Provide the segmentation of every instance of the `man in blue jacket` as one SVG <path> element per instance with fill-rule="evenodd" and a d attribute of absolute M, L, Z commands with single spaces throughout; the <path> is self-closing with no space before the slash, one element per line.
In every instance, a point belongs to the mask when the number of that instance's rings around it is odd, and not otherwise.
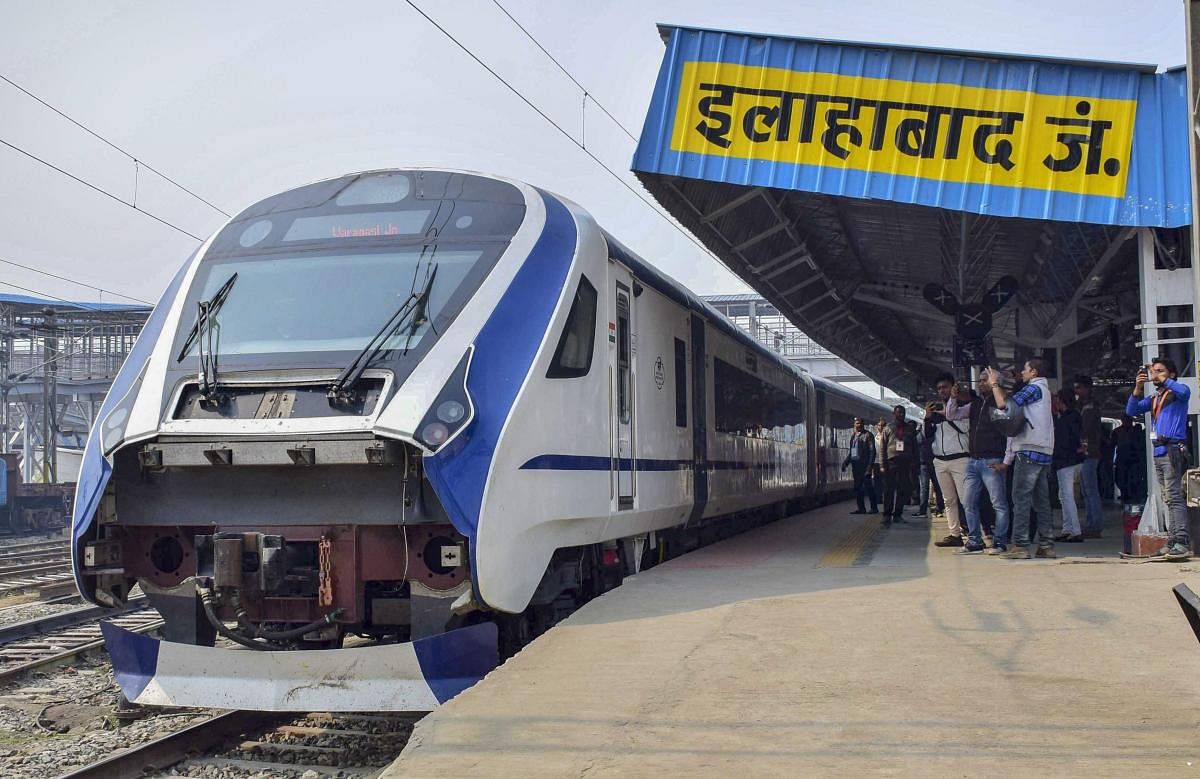
<path fill-rule="evenodd" d="M 1150 413 L 1152 417 L 1152 438 L 1155 472 L 1163 499 L 1168 508 L 1168 543 L 1153 556 L 1172 561 L 1188 560 L 1191 555 L 1188 516 L 1181 483 L 1188 459 L 1186 448 L 1187 422 L 1190 389 L 1176 378 L 1178 369 L 1171 359 L 1156 356 L 1150 364 L 1138 372 L 1132 394 L 1127 402 L 1126 412 L 1130 417 Z M 1151 397 L 1143 397 L 1146 381 L 1152 382 L 1158 391 Z"/>

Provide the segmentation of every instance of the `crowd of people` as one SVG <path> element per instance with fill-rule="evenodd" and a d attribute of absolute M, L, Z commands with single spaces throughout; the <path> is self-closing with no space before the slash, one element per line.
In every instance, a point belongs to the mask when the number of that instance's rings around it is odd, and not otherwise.
<path fill-rule="evenodd" d="M 1187 467 L 1186 430 L 1189 388 L 1177 379 L 1177 368 L 1169 358 L 1157 357 L 1138 372 L 1120 426 L 1106 432 L 1090 376 L 1076 376 L 1072 384 L 1052 393 L 1040 358 L 1027 359 L 1007 389 L 1002 375 L 992 367 L 981 370 L 975 389 L 948 372 L 936 378 L 937 399 L 926 405 L 923 425 L 907 419 L 905 406 L 895 406 L 891 421 L 880 418 L 872 427 L 862 418 L 855 419 L 849 454 L 841 467 L 852 469 L 857 506 L 853 514 L 880 513 L 885 526 L 905 522 L 904 508 L 915 503 L 914 516 L 926 516 L 930 510 L 945 519 L 948 533 L 934 545 L 964 554 L 991 554 L 1007 559 L 1055 558 L 1055 543 L 1080 543 L 1103 536 L 1103 493 L 1115 486 L 1125 503 L 1144 503 L 1147 493 L 1145 432 L 1137 420 L 1150 413 L 1155 475 L 1169 512 L 1167 544 L 1155 555 L 1171 560 L 1188 560 L 1192 551 L 1181 481 Z"/>

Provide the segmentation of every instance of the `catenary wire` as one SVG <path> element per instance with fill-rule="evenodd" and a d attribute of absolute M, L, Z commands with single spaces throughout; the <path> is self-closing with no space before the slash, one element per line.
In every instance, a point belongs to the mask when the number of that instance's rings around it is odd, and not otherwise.
<path fill-rule="evenodd" d="M 87 187 L 143 214 L 166 226 L 198 241 L 203 241 L 204 239 L 144 209 L 139 208 L 132 203 L 79 177 L 74 175 L 31 153 L 7 141 L 0 139 L 0 144 L 62 174 Z"/>
<path fill-rule="evenodd" d="M 1 263 L 28 270 L 73 284 L 125 299 L 148 305 L 154 305 L 151 302 L 129 295 L 93 285 L 63 276 L 31 266 L 26 265 L 13 261 L 2 258 L 0 258 Z"/>
<path fill-rule="evenodd" d="M 230 216 L 230 214 L 177 181 L 156 169 L 106 138 L 99 134 L 32 92 L 0 73 L 0 79 L 26 95 L 46 108 L 60 116 L 130 159 L 137 165 L 153 173 L 189 195 L 225 216 Z"/>
<path fill-rule="evenodd" d="M 603 161 L 579 142 L 575 137 L 511 84 L 417 5 L 413 0 L 404 0 L 407 4 L 478 64 L 486 70 L 518 98 L 537 113 L 614 178 L 619 183 L 650 208 L 668 224 L 693 243 L 707 255 L 715 260 L 720 261 L 701 241 L 678 224 L 654 202 L 646 197 Z"/>
<path fill-rule="evenodd" d="M 597 106 L 606 116 L 632 140 L 636 143 L 638 139 L 633 133 L 602 104 L 596 99 L 594 94 L 576 79 L 508 10 L 497 0 L 491 0 L 494 4 L 519 30 L 553 62 L 555 66 L 583 92 L 586 98 L 590 98 L 593 104 Z"/>

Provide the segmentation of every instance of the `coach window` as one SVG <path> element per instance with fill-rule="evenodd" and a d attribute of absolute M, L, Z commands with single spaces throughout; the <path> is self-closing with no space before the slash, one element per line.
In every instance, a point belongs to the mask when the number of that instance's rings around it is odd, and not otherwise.
<path fill-rule="evenodd" d="M 630 405 L 631 383 L 630 379 L 631 369 L 631 341 L 629 301 L 626 292 L 620 291 L 617 294 L 617 329 L 618 363 L 618 408 L 619 420 L 623 425 L 631 422 Z"/>
<path fill-rule="evenodd" d="M 687 383 L 686 344 L 680 339 L 674 338 L 674 359 L 675 371 L 674 375 L 676 402 L 676 426 L 683 428 L 687 427 Z"/>
<path fill-rule="evenodd" d="M 798 397 L 719 359 L 714 359 L 715 425 L 717 431 L 745 437 L 763 438 L 776 441 L 794 443 L 801 439 L 800 429 L 804 422 L 803 402 Z"/>
<path fill-rule="evenodd" d="M 597 291 L 585 276 L 581 276 L 565 326 L 560 338 L 552 361 L 547 373 L 547 378 L 575 378 L 584 376 L 589 372 L 593 354 L 596 323 Z"/>

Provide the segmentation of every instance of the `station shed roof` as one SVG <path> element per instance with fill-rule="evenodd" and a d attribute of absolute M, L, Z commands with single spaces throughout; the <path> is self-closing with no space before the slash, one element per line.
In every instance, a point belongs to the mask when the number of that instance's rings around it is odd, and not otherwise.
<path fill-rule="evenodd" d="M 1136 241 L 1130 240 L 1138 226 L 1158 227 L 1170 244 L 1169 231 L 1191 223 L 1186 81 L 1181 70 L 1155 74 L 1150 66 L 1050 60 L 845 43 L 664 26 L 667 47 L 632 168 L 650 192 L 727 265 L 809 335 L 880 383 L 911 394 L 953 363 L 965 316 L 991 319 L 987 361 L 1010 361 L 1036 350 L 1107 336 L 1109 327 L 1136 317 Z M 1080 360 L 1091 361 L 1105 351 L 1099 342 Z"/>
<path fill-rule="evenodd" d="M 94 302 L 68 301 L 64 300 L 43 298 L 19 294 L 0 293 L 0 305 L 9 305 L 23 308 L 27 307 L 39 311 L 49 308 L 57 310 L 62 310 L 104 312 L 142 312 L 149 313 L 153 306 L 142 304 L 129 304 Z"/>

